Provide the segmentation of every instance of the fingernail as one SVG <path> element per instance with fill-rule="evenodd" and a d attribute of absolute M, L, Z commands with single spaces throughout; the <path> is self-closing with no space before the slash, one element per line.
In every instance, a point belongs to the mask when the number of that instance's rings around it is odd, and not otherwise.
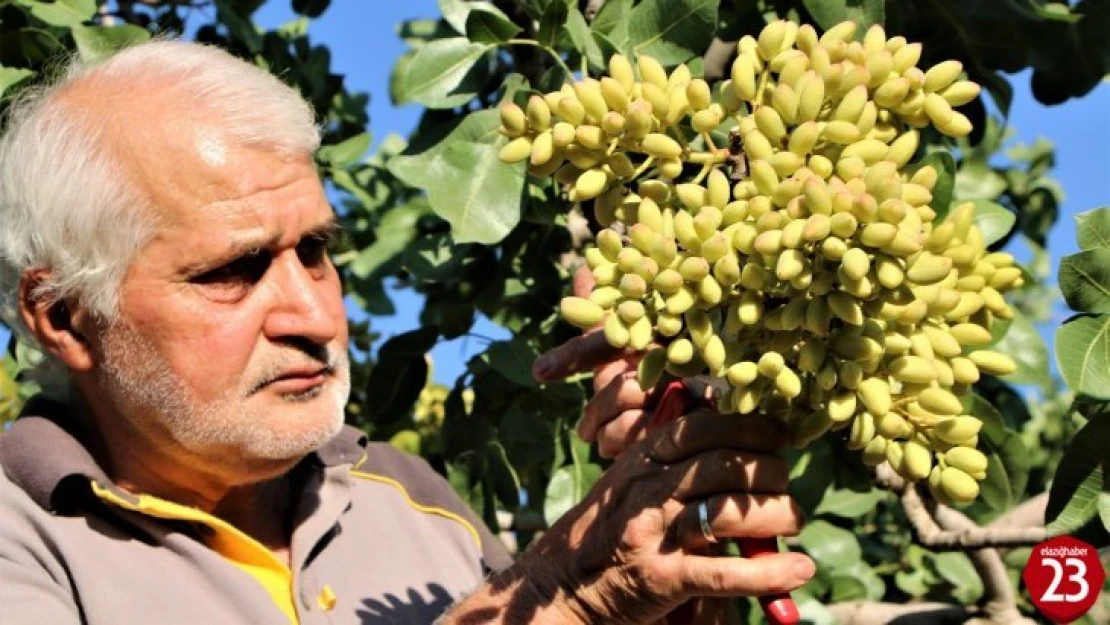
<path fill-rule="evenodd" d="M 794 569 L 797 576 L 806 580 L 812 578 L 815 573 L 815 566 L 812 560 L 807 557 L 800 557 L 795 560 Z"/>
<path fill-rule="evenodd" d="M 553 359 L 548 356 L 542 356 L 535 361 L 533 368 L 534 376 L 538 378 L 545 378 L 550 374 L 553 367 Z"/>

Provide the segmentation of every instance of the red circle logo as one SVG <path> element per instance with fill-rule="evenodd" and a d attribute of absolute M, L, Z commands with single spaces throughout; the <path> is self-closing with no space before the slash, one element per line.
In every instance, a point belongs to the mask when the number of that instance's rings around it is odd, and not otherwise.
<path fill-rule="evenodd" d="M 1034 547 L 1023 573 L 1023 579 L 1030 593 L 1034 604 L 1044 616 L 1059 624 L 1069 623 L 1081 617 L 1091 609 L 1098 597 L 1106 578 L 1097 551 L 1092 545 L 1069 536 L 1060 536 L 1041 543 Z"/>

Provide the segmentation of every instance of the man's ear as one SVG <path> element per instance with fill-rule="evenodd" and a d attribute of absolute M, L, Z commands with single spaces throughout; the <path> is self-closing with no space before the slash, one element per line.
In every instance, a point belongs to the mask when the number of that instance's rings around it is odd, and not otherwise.
<path fill-rule="evenodd" d="M 75 300 L 54 300 L 42 297 L 39 288 L 50 275 L 46 269 L 33 269 L 24 273 L 20 280 L 18 301 L 21 318 L 41 347 L 59 360 L 74 372 L 84 372 L 93 368 L 96 360 L 85 332 L 93 328 L 90 317 Z"/>

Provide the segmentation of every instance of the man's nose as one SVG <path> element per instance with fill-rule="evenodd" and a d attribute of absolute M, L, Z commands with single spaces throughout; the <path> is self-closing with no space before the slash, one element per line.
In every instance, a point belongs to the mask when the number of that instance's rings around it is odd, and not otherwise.
<path fill-rule="evenodd" d="M 265 325 L 265 332 L 271 339 L 292 338 L 306 339 L 318 344 L 325 344 L 336 338 L 345 319 L 342 314 L 342 303 L 338 282 L 320 276 L 320 270 L 306 268 L 294 252 L 278 256 L 271 268 L 270 296 L 272 303 Z"/>

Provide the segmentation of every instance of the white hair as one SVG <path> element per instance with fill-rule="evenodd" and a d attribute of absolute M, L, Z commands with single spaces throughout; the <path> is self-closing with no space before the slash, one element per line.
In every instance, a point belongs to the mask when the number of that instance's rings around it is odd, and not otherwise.
<path fill-rule="evenodd" d="M 54 81 L 24 91 L 10 107 L 7 131 L 0 139 L 0 317 L 24 339 L 34 341 L 18 316 L 18 287 L 24 272 L 42 267 L 47 275 L 34 295 L 52 302 L 71 297 L 104 322 L 113 323 L 118 312 L 120 283 L 136 253 L 148 242 L 158 228 L 146 194 L 131 181 L 127 162 L 112 143 L 112 127 L 141 130 L 143 110 L 123 104 L 125 117 L 105 125 L 105 118 L 117 110 L 86 110 L 65 96 L 68 89 L 87 81 L 120 103 L 129 93 L 142 94 L 156 90 L 172 97 L 176 110 L 205 116 L 236 145 L 269 149 L 292 155 L 312 154 L 320 144 L 320 134 L 310 105 L 293 89 L 268 72 L 214 47 L 176 40 L 157 40 L 127 48 L 96 64 L 70 57 Z M 150 151 L 153 158 L 173 158 L 156 147 Z"/>

